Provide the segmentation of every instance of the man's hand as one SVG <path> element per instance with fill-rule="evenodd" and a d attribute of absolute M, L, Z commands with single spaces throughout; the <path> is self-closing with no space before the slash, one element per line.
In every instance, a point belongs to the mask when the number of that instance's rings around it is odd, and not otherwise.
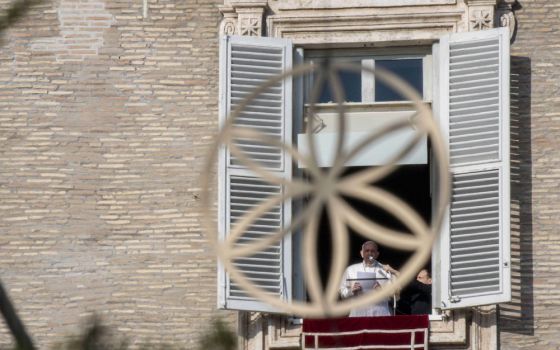
<path fill-rule="evenodd" d="M 394 275 L 398 277 L 400 273 L 389 265 L 387 264 L 385 265 L 383 265 L 383 270 L 387 272 L 389 272 Z"/>
<path fill-rule="evenodd" d="M 356 282 L 354 282 L 351 289 L 353 295 L 355 295 L 361 292 L 362 291 L 362 287 L 360 283 Z"/>

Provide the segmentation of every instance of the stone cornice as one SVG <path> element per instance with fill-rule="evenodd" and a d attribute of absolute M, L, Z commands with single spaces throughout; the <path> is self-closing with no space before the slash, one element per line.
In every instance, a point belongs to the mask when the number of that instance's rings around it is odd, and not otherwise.
<path fill-rule="evenodd" d="M 240 8 L 268 8 L 268 1 L 264 0 L 229 0 L 229 5 L 235 9 Z"/>
<path fill-rule="evenodd" d="M 287 16 L 286 14 L 269 16 L 267 22 L 270 36 L 288 38 L 292 39 L 296 44 L 323 45 L 342 43 L 348 44 L 373 43 L 397 45 L 402 42 L 413 41 L 429 43 L 444 34 L 451 32 L 463 31 L 467 28 L 460 28 L 464 13 L 464 9 L 446 12 L 403 14 L 382 14 L 323 16 Z"/>
<path fill-rule="evenodd" d="M 470 6 L 496 6 L 496 4 L 501 0 L 465 0 L 465 4 L 469 5 Z"/>
<path fill-rule="evenodd" d="M 376 8 L 399 7 L 408 7 L 412 6 L 416 7 L 421 6 L 452 5 L 456 5 L 458 0 L 370 0 L 366 1 L 360 0 L 331 1 L 317 0 L 306 1 L 296 0 L 280 0 L 278 6 L 278 8 L 283 11 L 307 9 L 335 9 L 358 8 Z"/>

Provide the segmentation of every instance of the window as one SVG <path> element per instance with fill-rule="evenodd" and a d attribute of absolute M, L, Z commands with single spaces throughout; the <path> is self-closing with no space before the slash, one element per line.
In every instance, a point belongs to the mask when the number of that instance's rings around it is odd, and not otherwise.
<path fill-rule="evenodd" d="M 399 120 L 407 120 L 415 114 L 414 106 L 372 74 L 371 69 L 380 67 L 390 71 L 411 84 L 426 103 L 431 103 L 432 59 L 430 47 L 411 48 L 391 48 L 392 55 L 388 56 L 386 50 L 311 50 L 305 53 L 306 61 L 316 64 L 329 61 L 351 62 L 357 67 L 364 67 L 363 71 L 339 71 L 339 78 L 346 96 L 347 148 L 357 145 L 371 133 Z M 339 117 L 331 88 L 324 82 L 313 114 L 315 119 L 314 128 L 316 149 L 320 149 L 319 164 L 327 168 L 334 157 Z M 368 166 L 384 164 L 415 137 L 415 130 L 411 127 L 397 130 L 360 152 L 347 166 Z M 428 156 L 427 142 L 425 138 L 403 159 L 401 164 L 427 164 Z M 299 151 L 305 155 L 308 151 L 308 140 L 305 134 L 305 127 L 301 121 L 295 124 Z M 318 82 L 318 73 L 305 78 L 305 101 L 309 101 L 311 88 Z M 309 111 L 306 103 L 302 112 L 308 118 Z"/>
<path fill-rule="evenodd" d="M 311 50 L 305 53 L 306 60 L 315 64 L 320 64 L 329 60 L 341 61 L 351 63 L 358 67 L 362 67 L 372 69 L 381 68 L 394 74 L 408 83 L 426 100 L 431 100 L 431 48 L 418 47 L 413 49 L 407 48 L 393 48 L 389 50 Z M 361 72 L 351 71 L 339 71 L 339 78 L 345 93 L 345 102 L 358 103 L 390 102 L 405 101 L 406 99 L 367 71 L 363 69 Z M 317 103 L 325 103 L 336 102 L 328 86 L 323 85 Z M 316 84 L 317 76 L 313 76 L 307 79 L 307 92 L 312 82 Z M 387 55 L 388 51 L 392 55 Z"/>
<path fill-rule="evenodd" d="M 372 133 L 398 121 L 406 121 L 415 115 L 416 107 L 409 101 L 372 74 L 371 70 L 380 68 L 391 72 L 409 83 L 427 104 L 431 104 L 432 63 L 431 46 L 406 48 L 372 49 L 353 49 L 309 50 L 304 52 L 305 60 L 315 65 L 338 63 L 352 63 L 356 71 L 339 71 L 339 77 L 345 96 L 346 141 L 345 148 L 349 151 Z M 408 154 L 399 160 L 399 167 L 376 185 L 396 195 L 419 213 L 427 223 L 430 219 L 431 205 L 428 157 L 428 140 L 424 136 Z M 332 167 L 335 156 L 340 115 L 328 82 L 323 81 L 322 86 L 315 87 L 321 80 L 316 70 L 306 78 L 305 88 L 306 102 L 302 109 L 307 121 L 310 117 L 311 90 L 319 88 L 321 92 L 313 110 L 313 117 L 316 121 L 313 132 L 319 163 L 324 169 Z M 354 158 L 346 163 L 345 176 L 361 172 L 372 166 L 385 164 L 414 140 L 417 132 L 411 125 L 386 134 L 363 150 Z M 326 285 L 332 259 L 331 230 L 326 210 L 321 217 L 319 230 L 321 237 L 316 246 L 319 270 L 322 282 Z M 365 218 L 373 218 L 376 223 L 403 232 L 409 231 L 397 219 L 377 206 L 347 196 L 346 202 Z M 400 270 L 412 253 L 380 245 L 381 261 Z M 296 132 L 299 153 L 305 154 L 309 152 L 307 124 L 295 118 L 294 128 Z M 350 249 L 350 264 L 358 262 L 360 258 L 358 253 L 365 238 L 349 227 Z M 298 259 L 293 264 L 296 275 L 301 269 Z M 304 175 L 306 171 L 304 164 L 297 164 Z M 293 248 L 294 256 L 300 256 L 298 247 Z M 305 300 L 305 295 L 300 292 L 294 296 Z M 296 285 L 305 283 L 301 278 L 294 281 Z"/>
<path fill-rule="evenodd" d="M 510 300 L 509 236 L 509 37 L 506 28 L 479 32 L 455 34 L 443 38 L 433 46 L 434 70 L 432 107 L 449 144 L 453 193 L 450 208 L 434 253 L 437 265 L 433 272 L 438 284 L 433 286 L 435 306 L 447 309 L 503 302 Z M 291 67 L 293 48 L 288 40 L 267 38 L 223 37 L 221 54 L 221 120 L 257 86 L 272 76 Z M 236 162 L 226 147 L 221 150 L 219 172 L 219 233 L 224 238 L 228 233 L 232 223 L 270 193 L 280 193 L 283 187 L 264 183 L 254 177 L 253 173 Z M 263 132 L 268 136 L 288 143 L 292 143 L 292 83 L 296 86 L 295 99 L 302 95 L 297 90 L 298 83 L 288 80 L 268 87 L 260 97 L 247 106 L 236 122 Z M 262 289 L 285 300 L 292 298 L 292 243 L 292 236 L 287 236 L 281 243 L 261 253 L 235 262 L 246 277 Z M 407 78 L 429 102 L 430 89 L 426 89 L 426 73 L 419 79 L 420 72 L 425 72 L 426 58 L 401 59 L 378 57 L 362 57 L 358 55 L 347 58 L 366 64 L 381 65 Z M 279 177 L 288 178 L 292 176 L 291 160 L 273 147 L 267 147 L 256 140 L 239 139 L 234 141 L 250 159 L 263 165 Z M 253 299 L 228 279 L 227 273 L 219 269 L 219 300 L 222 307 L 241 310 L 274 311 L 271 307 Z M 392 102 L 399 97 L 384 88 L 379 82 L 369 81 L 367 75 L 355 73 L 341 78 L 342 82 L 360 80 L 360 89 L 351 88 L 347 95 L 347 102 Z M 289 225 L 293 202 L 287 201 L 269 212 L 263 220 L 250 227 L 240 241 L 257 239 Z M 326 92 L 320 96 L 323 102 L 333 99 Z"/>

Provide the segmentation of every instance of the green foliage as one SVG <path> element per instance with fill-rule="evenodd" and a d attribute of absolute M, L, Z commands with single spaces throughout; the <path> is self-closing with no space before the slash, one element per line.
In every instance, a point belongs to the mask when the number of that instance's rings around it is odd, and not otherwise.
<path fill-rule="evenodd" d="M 102 324 L 98 317 L 92 317 L 89 321 L 84 331 L 81 335 L 74 337 L 68 342 L 55 345 L 52 350 L 128 350 L 131 348 L 128 343 L 127 339 L 113 331 L 108 327 Z M 157 344 L 150 343 L 138 345 L 139 349 L 144 350 L 184 350 L 183 347 L 167 344 Z"/>
<path fill-rule="evenodd" d="M 200 350 L 237 350 L 237 343 L 236 336 L 227 326 L 224 321 L 220 319 L 216 319 L 212 324 L 212 329 L 210 329 L 206 335 L 201 339 L 199 347 Z"/>
<path fill-rule="evenodd" d="M 31 7 L 42 2 L 42 0 L 17 0 L 11 4 L 11 7 L 6 10 L 0 17 L 0 33 L 10 27 L 25 15 L 29 11 Z"/>
<path fill-rule="evenodd" d="M 100 320 L 94 316 L 90 320 L 84 331 L 81 335 L 73 337 L 68 342 L 55 345 L 54 350 L 114 350 L 126 350 L 128 347 L 126 340 L 116 335 L 107 327 L 101 324 Z"/>
<path fill-rule="evenodd" d="M 54 350 L 128 350 L 131 348 L 126 338 L 114 332 L 109 327 L 102 324 L 99 318 L 93 316 L 85 326 L 84 331 L 80 334 L 72 337 L 68 340 L 54 345 L 51 349 Z M 207 332 L 200 340 L 198 349 L 203 350 L 237 350 L 237 336 L 228 327 L 226 323 L 220 319 L 216 319 L 211 323 Z M 148 343 L 137 346 L 140 350 L 186 350 L 186 348 L 177 345 Z M 10 350 L 24 350 L 16 347 Z"/>

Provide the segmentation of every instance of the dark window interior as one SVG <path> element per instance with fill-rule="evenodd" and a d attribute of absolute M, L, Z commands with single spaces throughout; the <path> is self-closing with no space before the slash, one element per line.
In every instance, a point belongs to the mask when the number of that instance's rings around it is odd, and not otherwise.
<path fill-rule="evenodd" d="M 384 189 L 399 197 L 414 209 L 429 223 L 431 214 L 431 202 L 429 190 L 429 165 L 404 165 L 382 180 L 374 185 Z M 330 229 L 327 215 L 323 211 L 319 232 L 320 239 L 317 244 L 318 264 L 322 281 L 325 287 L 329 272 L 332 253 Z M 408 231 L 399 221 L 383 210 L 375 206 L 350 198 L 346 198 L 349 203 L 363 215 L 373 220 L 379 224 L 406 232 Z M 380 255 L 378 260 L 384 264 L 389 264 L 398 270 L 405 263 L 411 253 L 384 246 L 379 246 Z M 351 245 L 350 260 L 348 264 L 356 263 L 361 261 L 360 255 L 361 245 L 367 239 L 350 230 Z M 347 174 L 363 170 L 365 167 L 350 167 L 346 169 Z M 430 262 L 427 262 L 426 267 L 430 269 Z"/>
<path fill-rule="evenodd" d="M 422 59 L 393 59 L 389 60 L 376 60 L 375 63 L 376 68 L 382 68 L 396 75 L 412 86 L 419 94 L 421 96 L 423 96 L 423 72 Z M 375 102 L 400 101 L 409 100 L 391 88 L 380 79 L 376 79 L 375 84 Z"/>
<path fill-rule="evenodd" d="M 338 76 L 344 96 L 344 102 L 362 102 L 362 94 L 361 85 L 362 77 L 360 72 L 346 71 L 339 71 Z M 328 84 L 326 79 L 321 88 L 321 93 L 318 100 L 318 103 L 323 103 L 336 102 L 334 91 L 332 91 L 332 84 Z M 361 62 L 356 62 L 355 64 L 359 65 Z"/>

